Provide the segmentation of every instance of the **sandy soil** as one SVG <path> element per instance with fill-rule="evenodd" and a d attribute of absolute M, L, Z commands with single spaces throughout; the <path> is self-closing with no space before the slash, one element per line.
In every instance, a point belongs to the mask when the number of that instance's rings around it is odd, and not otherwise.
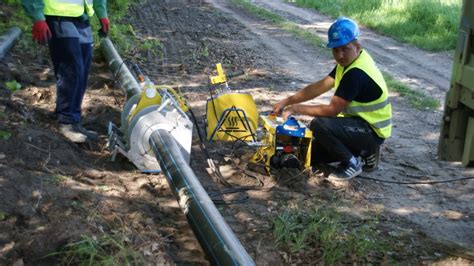
<path fill-rule="evenodd" d="M 9 139 L 0 139 L 0 191 L 3 199 L 0 206 L 0 264 L 24 263 L 28 265 L 49 264 L 56 262 L 54 258 L 38 259 L 80 239 L 83 234 L 114 234 L 143 254 L 147 262 L 201 264 L 208 263 L 163 176 L 140 174 L 124 157 L 110 163 L 110 155 L 106 148 L 106 125 L 109 120 L 118 124 L 124 97 L 101 61 L 94 62 L 89 91 L 84 102 L 84 123 L 101 134 L 101 141 L 87 145 L 76 145 L 69 143 L 57 133 L 56 126 L 48 113 L 54 109 L 54 80 L 46 49 L 39 46 L 29 51 L 15 47 L 7 58 L 1 62 L 0 91 L 0 129 L 13 133 Z M 236 9 L 223 0 L 182 1 L 146 1 L 138 8 L 133 8 L 125 21 L 133 27 L 137 38 L 158 38 L 164 46 L 155 53 L 137 50 L 122 57 L 139 64 L 156 83 L 171 84 L 186 97 L 200 120 L 199 127 L 204 128 L 205 104 L 208 96 L 207 79 L 215 63 L 222 62 L 227 71 L 243 69 L 247 75 L 231 80 L 231 87 L 252 93 L 261 112 L 270 111 L 272 103 L 330 72 L 334 63 L 325 49 L 313 47 L 267 23 Z M 219 210 L 257 264 L 318 263 L 318 254 L 300 254 L 293 257 L 275 249 L 270 223 L 277 213 L 291 203 L 304 202 L 310 206 L 337 198 L 347 209 L 347 215 L 362 217 L 367 208 L 381 213 L 381 231 L 407 236 L 409 243 L 393 255 L 395 260 L 416 263 L 450 262 L 470 264 L 469 258 L 474 244 L 474 181 L 467 181 L 428 185 L 405 185 L 384 183 L 358 178 L 348 183 L 331 183 L 316 175 L 283 183 L 279 172 L 272 177 L 258 175 L 265 189 L 222 195 L 220 202 L 246 199 L 242 204 L 218 204 Z M 391 181 L 433 181 L 473 176 L 473 170 L 462 168 L 460 164 L 439 161 L 436 156 L 442 110 L 422 111 L 411 108 L 406 100 L 395 93 L 391 93 L 394 116 L 394 136 L 383 145 L 380 171 L 361 176 Z M 426 91 L 442 101 L 449 85 L 451 59 L 447 53 L 427 53 L 362 29 L 362 42 L 383 69 L 411 86 Z M 244 170 L 253 150 L 245 147 L 237 149 L 230 143 L 209 142 L 208 147 L 213 157 L 219 164 L 228 181 L 235 185 L 255 185 L 256 180 Z M 332 19 L 307 10 L 288 5 L 276 0 L 263 1 L 256 2 L 323 36 Z M 195 137 L 190 164 L 209 193 L 225 189 L 211 180 L 203 163 L 204 157 Z M 13 93 L 4 88 L 3 82 L 13 78 L 23 84 L 24 89 Z M 331 97 L 329 93 L 315 102 L 325 102 Z"/>

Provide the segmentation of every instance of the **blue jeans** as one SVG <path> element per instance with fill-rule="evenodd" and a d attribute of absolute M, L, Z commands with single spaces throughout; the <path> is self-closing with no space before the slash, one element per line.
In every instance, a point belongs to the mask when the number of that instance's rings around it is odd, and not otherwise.
<path fill-rule="evenodd" d="M 88 20 L 84 21 L 78 18 L 51 17 L 47 17 L 47 22 L 52 33 L 52 38 L 49 42 L 49 49 L 54 68 L 55 75 L 57 82 L 57 96 L 55 112 L 59 123 L 69 124 L 81 122 L 81 109 L 82 103 L 86 89 L 89 71 L 92 59 L 92 34 L 89 22 Z"/>

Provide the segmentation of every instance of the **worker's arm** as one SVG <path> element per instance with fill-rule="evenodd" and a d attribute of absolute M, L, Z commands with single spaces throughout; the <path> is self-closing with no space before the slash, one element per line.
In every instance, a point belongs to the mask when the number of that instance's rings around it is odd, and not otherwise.
<path fill-rule="evenodd" d="M 333 96 L 329 104 L 327 105 L 311 105 L 299 104 L 291 105 L 284 109 L 282 115 L 285 120 L 291 115 L 298 114 L 306 115 L 315 117 L 320 116 L 331 117 L 336 116 L 344 110 L 348 106 L 350 102 L 338 96 Z"/>
<path fill-rule="evenodd" d="M 22 0 L 21 3 L 26 14 L 33 19 L 34 22 L 39 21 L 43 21 L 45 20 L 44 11 L 44 4 L 43 0 Z"/>
<path fill-rule="evenodd" d="M 334 87 L 334 79 L 330 76 L 326 76 L 326 77 L 303 88 L 293 95 L 280 101 L 273 106 L 273 112 L 278 114 L 282 112 L 286 105 L 287 106 L 292 105 L 304 102 L 315 98 L 328 91 Z"/>
<path fill-rule="evenodd" d="M 107 9 L 107 1 L 105 0 L 93 0 L 93 7 L 96 14 L 98 18 L 108 18 Z"/>

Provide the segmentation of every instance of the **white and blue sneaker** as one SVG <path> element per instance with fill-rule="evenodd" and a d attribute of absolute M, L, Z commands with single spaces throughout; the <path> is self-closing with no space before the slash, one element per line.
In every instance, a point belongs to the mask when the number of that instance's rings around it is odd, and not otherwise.
<path fill-rule="evenodd" d="M 343 181 L 347 181 L 359 175 L 362 171 L 362 163 L 360 159 L 355 157 L 353 157 L 348 161 L 350 162 L 342 162 L 336 169 L 336 170 L 329 174 L 328 179 L 328 180 Z"/>

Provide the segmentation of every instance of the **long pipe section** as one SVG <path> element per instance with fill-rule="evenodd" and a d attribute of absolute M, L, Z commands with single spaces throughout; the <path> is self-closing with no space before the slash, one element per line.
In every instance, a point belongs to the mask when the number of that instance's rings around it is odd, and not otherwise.
<path fill-rule="evenodd" d="M 0 59 L 4 57 L 6 55 L 13 45 L 15 41 L 21 34 L 21 29 L 17 27 L 13 27 L 0 37 Z"/>
<path fill-rule="evenodd" d="M 178 198 L 178 201 L 202 247 L 211 261 L 215 265 L 256 265 L 225 221 L 204 189 L 196 176 L 184 158 L 178 146 L 171 135 L 166 131 L 162 129 L 158 129 L 152 133 L 148 141 L 165 175 L 172 190 Z M 109 38 L 103 38 L 101 46 L 110 68 L 123 87 L 122 89 L 127 95 L 127 99 L 141 92 L 139 84 L 124 63 Z"/>
<path fill-rule="evenodd" d="M 256 265 L 225 221 L 208 195 L 198 180 L 191 168 L 183 157 L 176 143 L 166 130 L 159 129 L 151 134 L 149 142 L 164 174 L 166 175 L 169 185 L 178 198 L 178 201 L 204 250 L 214 265 Z"/>
<path fill-rule="evenodd" d="M 114 78 L 118 80 L 123 87 L 122 88 L 126 95 L 128 99 L 137 94 L 141 92 L 140 86 L 116 50 L 113 44 L 109 38 L 106 37 L 101 39 L 101 47 L 107 62 L 111 70 L 114 75 Z"/>

